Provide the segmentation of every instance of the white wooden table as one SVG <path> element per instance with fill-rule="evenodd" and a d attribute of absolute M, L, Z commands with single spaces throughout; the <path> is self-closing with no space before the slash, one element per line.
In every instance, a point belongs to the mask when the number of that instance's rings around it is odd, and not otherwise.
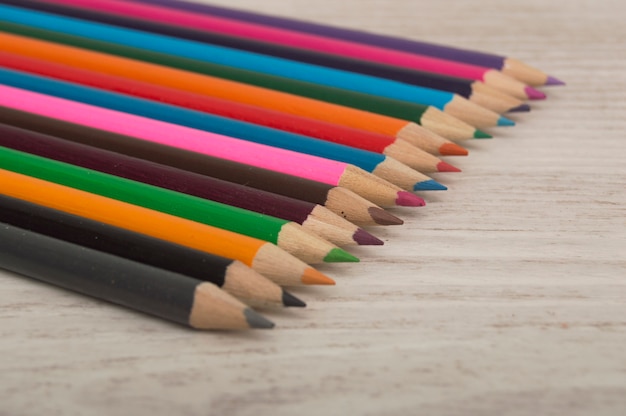
<path fill-rule="evenodd" d="M 375 229 L 387 244 L 382 248 L 363 248 L 353 251 L 362 257 L 362 264 L 328 266 L 322 269 L 338 279 L 337 287 L 293 291 L 310 303 L 307 309 L 266 312 L 278 324 L 274 331 L 238 333 L 199 333 L 0 271 L 0 415 L 9 415 L 411 415 L 626 415 L 626 76 L 626 8 L 622 1 L 505 1 L 305 0 L 222 0 L 217 3 L 467 47 L 499 52 L 522 59 L 568 82 L 568 87 L 550 88 L 547 102 L 534 102 L 532 113 L 515 115 L 518 127 L 493 129 L 496 139 L 471 142 L 469 157 L 450 159 L 465 172 L 435 176 L 451 188 L 447 193 L 427 194 L 428 206 L 418 210 L 397 210 L 407 220 L 404 227 Z"/>

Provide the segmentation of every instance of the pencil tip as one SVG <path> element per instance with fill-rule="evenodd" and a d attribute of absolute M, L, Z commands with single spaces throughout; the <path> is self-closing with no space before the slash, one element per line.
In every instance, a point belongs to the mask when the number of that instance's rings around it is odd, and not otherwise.
<path fill-rule="evenodd" d="M 468 156 L 468 150 L 460 146 L 455 143 L 443 143 L 439 148 L 439 154 L 446 156 Z"/>
<path fill-rule="evenodd" d="M 247 307 L 244 311 L 244 315 L 248 324 L 251 328 L 264 329 L 269 329 L 274 328 L 275 324 L 253 310 Z"/>
<path fill-rule="evenodd" d="M 516 123 L 512 120 L 502 116 L 498 119 L 497 124 L 499 126 L 515 126 Z"/>
<path fill-rule="evenodd" d="M 356 257 L 344 250 L 340 248 L 336 247 L 329 252 L 324 259 L 324 262 L 334 263 L 335 262 L 360 262 L 359 258 Z"/>
<path fill-rule="evenodd" d="M 544 85 L 549 86 L 566 85 L 566 83 L 552 76 L 548 76 L 548 77 Z"/>
<path fill-rule="evenodd" d="M 527 112 L 531 111 L 531 107 L 527 104 L 521 104 L 521 105 L 514 107 L 508 110 L 508 112 Z"/>
<path fill-rule="evenodd" d="M 282 292 L 282 301 L 284 306 L 289 307 L 306 307 L 306 303 L 301 300 L 283 289 Z"/>
<path fill-rule="evenodd" d="M 546 99 L 546 94 L 536 89 L 529 86 L 526 86 L 524 90 L 529 99 L 534 100 L 541 100 Z"/>
<path fill-rule="evenodd" d="M 474 134 L 474 138 L 479 139 L 489 139 L 493 138 L 493 136 L 487 133 L 477 129 Z"/>
<path fill-rule="evenodd" d="M 443 161 L 440 161 L 437 165 L 437 171 L 440 172 L 461 172 L 461 169 L 458 168 L 454 166 Z"/>
<path fill-rule="evenodd" d="M 353 234 L 353 239 L 360 245 L 383 245 L 384 242 L 361 228 L 360 228 Z"/>
<path fill-rule="evenodd" d="M 399 191 L 397 194 L 396 203 L 398 206 L 417 207 L 425 206 L 426 204 L 424 200 L 416 195 L 406 191 Z"/>
<path fill-rule="evenodd" d="M 431 179 L 432 180 L 428 180 L 417 183 L 413 187 L 415 191 L 432 191 L 447 190 L 448 188 L 444 185 L 441 184 L 436 181 Z"/>
<path fill-rule="evenodd" d="M 303 272 L 301 278 L 301 283 L 308 285 L 335 285 L 335 281 L 322 273 L 311 267 L 307 267 Z"/>
<path fill-rule="evenodd" d="M 389 213 L 383 209 L 378 207 L 368 207 L 368 212 L 373 221 L 377 224 L 382 225 L 401 225 L 405 222 L 403 220 Z"/>

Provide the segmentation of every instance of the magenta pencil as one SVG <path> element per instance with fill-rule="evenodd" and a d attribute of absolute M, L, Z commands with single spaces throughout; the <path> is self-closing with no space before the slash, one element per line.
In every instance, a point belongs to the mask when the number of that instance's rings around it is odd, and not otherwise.
<path fill-rule="evenodd" d="M 352 190 L 372 202 L 383 205 L 395 205 L 395 201 L 407 196 L 396 186 L 352 165 L 225 136 L 191 128 L 85 104 L 0 84 L 0 106 L 3 106 L 64 121 L 133 137 L 165 145 L 242 163 L 308 179 L 336 186 L 343 186 Z"/>
<path fill-rule="evenodd" d="M 177 25 L 185 27 L 226 34 L 321 52 L 339 55 L 457 77 L 478 80 L 521 99 L 541 99 L 546 97 L 543 93 L 513 78 L 509 77 L 494 69 L 486 67 L 448 60 L 397 50 L 291 30 L 191 12 L 154 5 L 115 0 L 53 0 L 58 3 L 120 14 Z"/>

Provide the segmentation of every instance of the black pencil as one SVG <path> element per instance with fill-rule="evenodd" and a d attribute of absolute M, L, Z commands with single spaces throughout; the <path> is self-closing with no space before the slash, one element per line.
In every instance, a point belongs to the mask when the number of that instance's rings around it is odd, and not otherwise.
<path fill-rule="evenodd" d="M 254 306 L 280 305 L 289 306 L 306 306 L 303 302 L 293 296 L 265 277 L 238 261 L 220 257 L 131 231 L 0 194 L 0 222 L 82 246 L 181 274 L 212 283 L 249 305 Z"/>
<path fill-rule="evenodd" d="M 0 222 L 0 267 L 57 286 L 117 304 L 174 322 L 199 329 L 226 329 L 271 328 L 274 324 L 213 284 L 196 279 L 46 236 Z"/>

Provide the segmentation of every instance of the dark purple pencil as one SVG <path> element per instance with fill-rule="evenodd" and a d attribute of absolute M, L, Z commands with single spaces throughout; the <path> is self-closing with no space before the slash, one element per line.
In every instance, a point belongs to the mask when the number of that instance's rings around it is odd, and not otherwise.
<path fill-rule="evenodd" d="M 137 181 L 253 211 L 299 223 L 309 230 L 338 244 L 381 245 L 382 241 L 356 226 L 344 228 L 319 220 L 314 211 L 323 208 L 316 205 L 220 180 L 175 168 L 64 140 L 59 138 L 0 123 L 0 145 L 12 149 Z M 335 215 L 335 221 L 346 221 Z"/>
<path fill-rule="evenodd" d="M 130 0 L 137 2 L 183 10 L 268 26 L 345 40 L 414 53 L 496 69 L 523 82 L 532 86 L 551 85 L 563 85 L 563 82 L 515 59 L 494 54 L 457 48 L 395 37 L 336 27 L 281 17 L 265 15 L 257 13 L 212 5 L 194 3 L 177 0 Z"/>

